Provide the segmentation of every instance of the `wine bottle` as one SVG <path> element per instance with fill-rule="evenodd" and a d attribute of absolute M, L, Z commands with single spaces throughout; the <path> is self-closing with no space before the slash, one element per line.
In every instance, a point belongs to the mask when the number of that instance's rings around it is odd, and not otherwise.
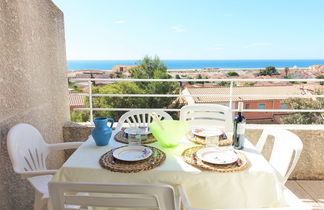
<path fill-rule="evenodd" d="M 242 114 L 243 106 L 243 102 L 239 102 L 238 107 L 238 115 L 236 115 L 234 119 L 233 138 L 233 146 L 234 148 L 239 150 L 243 149 L 244 143 L 244 137 L 246 121 L 245 117 Z"/>

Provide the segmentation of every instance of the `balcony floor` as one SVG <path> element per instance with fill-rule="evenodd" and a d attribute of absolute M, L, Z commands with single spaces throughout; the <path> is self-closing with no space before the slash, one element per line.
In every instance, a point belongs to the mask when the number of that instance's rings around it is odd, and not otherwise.
<path fill-rule="evenodd" d="M 292 180 L 288 180 L 286 184 L 287 187 L 298 197 L 304 202 L 310 205 L 311 205 L 313 210 L 324 210 L 324 179 L 323 181 L 303 180 L 296 180 L 298 181 Z"/>

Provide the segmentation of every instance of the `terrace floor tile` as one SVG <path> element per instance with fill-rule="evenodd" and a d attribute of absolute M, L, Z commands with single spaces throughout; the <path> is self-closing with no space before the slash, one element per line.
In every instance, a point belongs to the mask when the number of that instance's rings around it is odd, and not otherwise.
<path fill-rule="evenodd" d="M 294 181 L 296 180 L 288 180 L 286 184 L 287 187 L 299 198 L 304 202 L 309 205 L 311 205 L 313 210 L 324 210 L 324 180 L 322 181 L 306 180 L 300 180 Z"/>

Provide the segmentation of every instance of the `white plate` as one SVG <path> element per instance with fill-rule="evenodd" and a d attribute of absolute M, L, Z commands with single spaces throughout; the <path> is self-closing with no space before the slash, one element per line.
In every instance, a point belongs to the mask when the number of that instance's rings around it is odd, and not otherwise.
<path fill-rule="evenodd" d="M 129 127 L 124 130 L 125 133 L 133 135 L 140 134 L 142 135 L 151 134 L 151 132 L 149 128 L 147 127 L 139 127 L 144 129 L 138 129 L 138 127 Z M 137 132 L 140 131 L 140 133 Z"/>
<path fill-rule="evenodd" d="M 120 160 L 125 161 L 136 161 L 143 160 L 151 156 L 153 152 L 152 151 L 150 148 L 142 146 L 125 146 L 127 147 L 122 147 L 117 149 L 113 151 L 113 157 Z"/>
<path fill-rule="evenodd" d="M 238 159 L 238 157 L 236 153 L 232 150 L 214 147 L 208 147 L 198 150 L 197 153 L 196 152 L 197 158 L 201 159 L 203 161 L 214 164 L 223 165 L 230 164 L 236 162 Z"/>
<path fill-rule="evenodd" d="M 217 128 L 193 128 L 192 131 L 193 134 L 199 136 L 203 137 L 212 136 L 219 136 L 223 134 L 223 131 Z"/>

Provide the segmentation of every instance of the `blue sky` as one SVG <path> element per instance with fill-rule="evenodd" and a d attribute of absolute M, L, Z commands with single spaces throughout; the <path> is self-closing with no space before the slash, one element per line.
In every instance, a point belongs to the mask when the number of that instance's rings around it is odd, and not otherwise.
<path fill-rule="evenodd" d="M 113 0 L 53 0 L 60 9 L 64 12 L 67 53 L 68 59 L 89 60 L 96 59 L 140 59 L 146 55 L 156 55 L 163 59 L 324 59 L 324 0 L 206 0 Z"/>

